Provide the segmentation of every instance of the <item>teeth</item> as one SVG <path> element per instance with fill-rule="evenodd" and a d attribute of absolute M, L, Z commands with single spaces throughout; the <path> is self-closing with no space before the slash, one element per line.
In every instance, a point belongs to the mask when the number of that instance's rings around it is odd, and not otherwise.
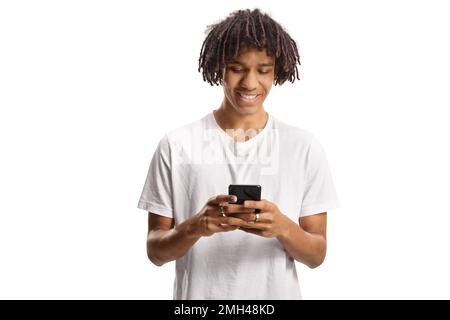
<path fill-rule="evenodd" d="M 257 96 L 258 95 L 247 95 L 240 93 L 239 94 L 240 96 L 246 99 L 251 100 L 255 99 Z"/>

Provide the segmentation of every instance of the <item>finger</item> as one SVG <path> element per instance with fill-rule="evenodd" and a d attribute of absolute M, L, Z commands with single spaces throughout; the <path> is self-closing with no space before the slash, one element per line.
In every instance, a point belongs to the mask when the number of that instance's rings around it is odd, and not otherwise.
<path fill-rule="evenodd" d="M 216 217 L 223 216 L 220 210 L 220 207 L 213 205 L 207 205 L 207 210 L 205 214 L 206 215 L 210 217 Z"/>
<path fill-rule="evenodd" d="M 223 206 L 223 209 L 225 214 L 240 213 L 252 213 L 256 210 L 255 209 L 249 208 L 245 208 L 244 205 L 238 204 L 234 204 L 222 203 L 219 205 Z"/>
<path fill-rule="evenodd" d="M 252 221 L 252 219 L 249 213 L 232 213 L 227 216 L 232 217 L 233 217 L 241 219 L 248 222 L 251 221 Z"/>
<path fill-rule="evenodd" d="M 238 218 L 230 217 L 218 217 L 219 223 L 224 224 L 240 227 L 247 227 L 249 223 L 244 220 Z"/>
<path fill-rule="evenodd" d="M 263 231 L 268 230 L 269 226 L 268 224 L 264 223 L 256 222 L 258 223 L 252 222 L 247 222 L 245 228 L 252 229 L 254 229 Z"/>
<path fill-rule="evenodd" d="M 239 228 L 235 226 L 225 225 L 217 225 L 213 224 L 215 225 L 210 225 L 209 229 L 208 229 L 210 233 L 225 232 L 232 231 L 237 229 Z"/>
<path fill-rule="evenodd" d="M 256 201 L 250 200 L 246 200 L 245 202 L 244 200 L 244 205 L 246 208 L 250 208 L 259 209 L 262 211 L 270 211 L 270 202 L 266 201 L 267 200 Z"/>
<path fill-rule="evenodd" d="M 250 222 L 256 222 L 256 214 L 254 213 L 233 213 L 228 216 L 234 217 L 245 220 L 245 221 Z M 260 213 L 259 216 L 258 222 L 262 222 L 266 223 L 271 221 L 270 217 L 270 213 Z"/>
<path fill-rule="evenodd" d="M 237 197 L 233 195 L 217 195 L 217 196 L 210 198 L 207 203 L 209 205 L 218 205 L 222 202 L 233 202 L 237 201 Z"/>
<path fill-rule="evenodd" d="M 210 217 L 209 219 L 210 223 L 217 226 L 222 225 L 229 225 L 239 227 L 245 227 L 249 224 L 247 222 L 241 219 L 230 217 L 226 217 L 219 216 L 221 217 Z"/>
<path fill-rule="evenodd" d="M 208 226 L 208 230 L 213 233 L 220 232 L 226 232 L 236 230 L 240 228 L 240 226 L 233 225 L 232 221 L 229 219 L 223 219 L 210 217 L 208 220 L 209 222 Z"/>
<path fill-rule="evenodd" d="M 216 227 L 220 228 L 219 229 L 218 232 L 226 232 L 233 231 L 241 228 L 238 226 L 224 225 L 220 225 Z"/>

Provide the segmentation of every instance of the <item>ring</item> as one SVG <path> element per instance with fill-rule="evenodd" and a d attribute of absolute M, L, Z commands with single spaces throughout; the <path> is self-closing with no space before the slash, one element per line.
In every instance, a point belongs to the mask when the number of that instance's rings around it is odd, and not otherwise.
<path fill-rule="evenodd" d="M 219 206 L 220 208 L 220 213 L 223 215 L 221 216 L 226 216 L 224 210 L 223 206 Z"/>
<path fill-rule="evenodd" d="M 255 216 L 255 222 L 258 222 L 259 220 L 259 213 L 256 213 Z"/>

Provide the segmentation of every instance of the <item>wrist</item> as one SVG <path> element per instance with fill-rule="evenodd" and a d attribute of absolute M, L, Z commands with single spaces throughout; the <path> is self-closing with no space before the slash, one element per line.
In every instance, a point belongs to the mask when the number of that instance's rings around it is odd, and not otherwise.
<path fill-rule="evenodd" d="M 293 223 L 295 227 L 296 226 L 289 218 L 285 216 L 285 225 L 282 229 L 282 231 L 278 237 L 276 237 L 280 240 L 284 240 L 289 238 L 293 229 Z"/>
<path fill-rule="evenodd" d="M 198 219 L 197 215 L 194 216 L 188 219 L 181 224 L 176 227 L 176 228 L 183 236 L 184 237 L 188 239 L 197 239 L 201 237 L 202 236 L 199 231 L 197 225 L 198 227 L 197 219 Z"/>

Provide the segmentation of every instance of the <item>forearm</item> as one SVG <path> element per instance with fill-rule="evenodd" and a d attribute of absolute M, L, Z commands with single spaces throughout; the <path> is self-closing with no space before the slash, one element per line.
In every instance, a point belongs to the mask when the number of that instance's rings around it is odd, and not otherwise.
<path fill-rule="evenodd" d="M 304 230 L 297 224 L 290 220 L 286 232 L 279 236 L 277 238 L 291 257 L 311 268 L 315 268 L 321 264 L 325 258 L 326 252 L 326 239 L 322 235 L 309 233 Z"/>
<path fill-rule="evenodd" d="M 191 226 L 192 220 L 189 219 L 169 230 L 154 230 L 149 233 L 147 240 L 147 254 L 150 260 L 156 265 L 160 266 L 166 263 L 177 259 L 185 255 L 188 251 L 198 240 L 200 236 L 193 234 Z"/>

